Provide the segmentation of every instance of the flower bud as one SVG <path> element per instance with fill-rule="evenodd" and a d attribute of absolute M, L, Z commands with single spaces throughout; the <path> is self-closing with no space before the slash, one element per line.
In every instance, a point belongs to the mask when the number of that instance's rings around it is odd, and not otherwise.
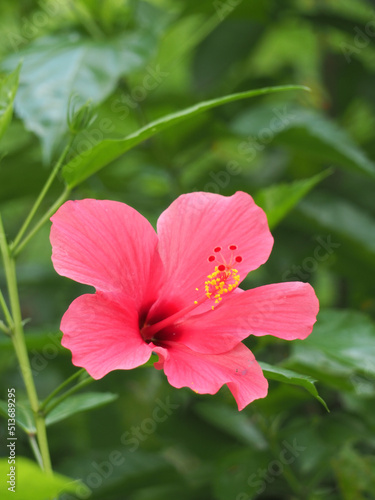
<path fill-rule="evenodd" d="M 95 120 L 97 114 L 93 114 L 93 108 L 92 103 L 90 99 L 83 104 L 78 94 L 72 94 L 69 100 L 68 109 L 68 115 L 67 119 L 69 128 L 72 134 L 76 134 L 85 129 Z"/>

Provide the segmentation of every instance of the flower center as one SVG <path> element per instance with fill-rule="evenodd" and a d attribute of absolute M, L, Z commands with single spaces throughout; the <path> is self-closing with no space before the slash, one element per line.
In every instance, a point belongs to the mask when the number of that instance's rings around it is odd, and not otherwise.
<path fill-rule="evenodd" d="M 205 282 L 205 294 L 208 299 L 213 299 L 217 305 L 222 300 L 222 296 L 230 292 L 238 286 L 240 281 L 240 276 L 237 269 L 234 268 L 234 264 L 242 262 L 243 258 L 239 255 L 234 255 L 237 249 L 237 245 L 229 245 L 228 249 L 230 252 L 229 259 L 225 259 L 223 255 L 222 248 L 219 246 L 214 248 L 213 254 L 208 257 L 208 262 L 216 264 L 213 273 L 207 276 L 207 280 Z M 214 309 L 214 304 L 211 308 Z M 198 301 L 195 302 L 197 305 Z"/>
<path fill-rule="evenodd" d="M 222 296 L 227 293 L 230 292 L 238 286 L 240 279 L 240 277 L 237 270 L 233 268 L 231 269 L 226 269 L 223 265 L 215 266 L 215 269 L 213 273 L 207 277 L 209 279 L 205 283 L 205 293 L 208 299 L 215 299 L 215 304 L 219 303 L 222 299 Z M 211 308 L 214 309 L 214 306 Z"/>
<path fill-rule="evenodd" d="M 237 245 L 229 245 L 228 250 L 231 252 L 226 260 L 220 246 L 215 247 L 212 254 L 207 258 L 208 262 L 215 264 L 214 272 L 207 276 L 204 286 L 205 294 L 192 304 L 159 322 L 154 324 L 144 326 L 141 331 L 141 334 L 144 339 L 153 340 L 155 333 L 173 324 L 209 299 L 214 300 L 214 304 L 218 304 L 222 300 L 223 296 L 237 288 L 240 282 L 240 276 L 237 269 L 233 267 L 244 259 L 239 255 L 235 255 L 237 249 Z M 215 305 L 212 305 L 212 310 L 214 310 Z M 200 291 L 197 287 L 195 291 Z"/>

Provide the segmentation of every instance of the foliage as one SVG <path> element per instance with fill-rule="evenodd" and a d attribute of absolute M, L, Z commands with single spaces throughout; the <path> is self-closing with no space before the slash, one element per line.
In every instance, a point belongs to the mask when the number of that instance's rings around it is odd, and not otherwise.
<path fill-rule="evenodd" d="M 87 498 L 111 500 L 155 500 L 170 498 L 215 500 L 286 499 L 365 500 L 374 498 L 375 400 L 375 304 L 373 279 L 375 248 L 374 12 L 370 1 L 298 0 L 250 2 L 232 0 L 185 2 L 181 0 L 97 1 L 24 0 L 0 4 L 0 209 L 11 256 L 16 256 L 22 319 L 32 374 L 48 428 L 47 432 L 55 476 L 43 473 L 33 460 L 40 417 L 30 405 L 17 362 L 20 345 L 11 341 L 5 312 L 0 308 L 0 416 L 7 417 L 7 388 L 16 388 L 17 414 L 18 498 L 37 500 Z M 87 390 L 93 380 L 73 368 L 69 352 L 60 346 L 59 322 L 70 301 L 88 289 L 56 275 L 50 260 L 47 219 L 64 199 L 88 197 L 124 201 L 155 223 L 159 214 L 181 193 L 200 190 L 229 195 L 240 189 L 248 192 L 267 213 L 276 243 L 269 262 L 246 278 L 247 288 L 274 282 L 297 280 L 312 282 L 322 306 L 313 334 L 305 340 L 289 343 L 268 337 L 247 340 L 270 382 L 269 395 L 239 413 L 226 389 L 211 397 L 169 387 L 164 375 L 147 366 L 131 371 L 113 372 Z M 36 206 L 40 222 L 20 230 L 51 171 L 49 190 Z M 1 418 L 0 488 L 7 474 L 6 419 Z M 13 305 L 15 293 L 7 295 L 7 265 L 0 269 L 0 287 L 6 303 Z"/>

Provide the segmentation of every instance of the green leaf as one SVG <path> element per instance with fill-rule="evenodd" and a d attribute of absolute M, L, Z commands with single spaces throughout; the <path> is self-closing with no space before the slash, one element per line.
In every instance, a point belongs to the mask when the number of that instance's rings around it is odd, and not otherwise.
<path fill-rule="evenodd" d="M 297 410 L 293 415 L 289 412 L 289 417 L 281 429 L 278 429 L 277 436 L 283 439 L 282 443 L 296 443 L 304 448 L 293 468 L 300 472 L 301 476 L 306 478 L 311 475 L 319 475 L 321 479 L 331 476 L 331 469 L 326 465 L 331 462 L 332 458 L 339 456 L 341 447 L 360 441 L 368 439 L 368 429 L 357 419 L 347 412 L 334 411 L 328 416 L 316 413 L 309 418 L 305 412 L 302 416 Z M 325 495 L 319 499 L 326 500 Z"/>
<path fill-rule="evenodd" d="M 238 18 L 240 19 L 229 19 L 222 23 L 207 37 L 202 45 L 198 47 L 194 59 L 194 82 L 196 87 L 205 91 L 210 88 L 223 84 L 223 79 L 228 73 L 230 68 L 238 64 L 241 59 L 249 58 L 252 50 L 256 49 L 258 41 L 263 31 L 263 26 L 254 20 Z M 222 45 L 222 50 L 217 50 L 218 45 Z"/>
<path fill-rule="evenodd" d="M 375 478 L 374 474 L 375 466 L 375 457 L 371 455 L 361 455 L 355 450 L 346 445 L 332 461 L 333 469 L 337 479 L 344 500 L 365 500 L 371 497 L 375 490 Z"/>
<path fill-rule="evenodd" d="M 324 377 L 324 361 L 330 359 L 335 361 L 344 368 L 348 369 L 352 372 L 362 374 L 369 377 L 375 377 L 375 325 L 368 316 L 360 312 L 348 310 L 326 310 L 319 313 L 318 320 L 312 334 L 302 342 L 298 341 L 293 342 L 292 359 L 299 361 L 303 364 L 316 367 L 317 361 L 314 355 L 317 351 L 321 356 L 320 366 Z"/>
<path fill-rule="evenodd" d="M 100 450 L 93 448 L 92 453 L 88 452 L 84 458 L 77 454 L 65 457 L 65 468 L 73 472 L 69 473 L 84 478 L 88 485 L 92 490 L 94 498 L 103 500 L 112 499 L 138 499 L 137 493 L 145 487 L 174 483 L 180 479 L 175 467 L 175 463 L 159 452 L 147 452 L 140 449 L 136 451 L 122 447 L 118 439 L 118 444 L 108 441 L 108 447 Z M 98 473 L 100 480 L 95 483 L 90 480 L 93 476 L 93 472 Z M 115 497 L 109 492 L 119 492 Z M 120 428 L 120 436 L 124 430 Z M 109 432 L 113 429 L 108 428 Z M 123 495 L 126 490 L 126 496 Z"/>
<path fill-rule="evenodd" d="M 304 388 L 313 396 L 325 407 L 328 412 L 329 410 L 325 402 L 319 395 L 315 385 L 316 380 L 315 380 L 309 376 L 298 373 L 291 370 L 285 369 L 278 366 L 274 366 L 267 364 L 269 363 L 259 362 L 260 365 L 266 378 L 272 380 L 290 384 L 300 386 Z"/>
<path fill-rule="evenodd" d="M 2 498 L 8 497 L 17 500 L 54 500 L 60 493 L 67 492 L 79 494 L 86 499 L 91 491 L 81 482 L 56 473 L 52 475 L 45 474 L 36 463 L 24 457 L 16 457 L 16 465 L 8 464 L 8 458 L 0 459 L 0 477 L 2 478 L 1 487 Z M 11 485 L 5 483 L 8 477 L 10 470 L 10 466 L 15 466 L 16 470 L 15 492 L 7 491 Z"/>
<path fill-rule="evenodd" d="M 11 120 L 13 112 L 13 103 L 15 98 L 19 83 L 19 75 L 21 68 L 20 64 L 14 71 L 2 80 L 0 80 L 0 139 L 4 134 Z"/>
<path fill-rule="evenodd" d="M 15 415 L 16 425 L 22 429 L 28 434 L 32 434 L 36 432 L 36 428 L 34 418 L 32 411 L 28 402 L 17 402 Z M 8 418 L 8 409 L 6 401 L 0 400 L 0 414 L 7 418 Z"/>
<path fill-rule="evenodd" d="M 129 74 L 140 68 L 154 51 L 154 37 L 143 32 L 125 34 L 110 40 L 97 41 L 84 38 L 77 34 L 61 34 L 42 37 L 29 44 L 25 49 L 5 60 L 3 64 L 5 68 L 14 68 L 21 56 L 24 60 L 20 78 L 20 88 L 15 101 L 15 106 L 26 127 L 39 136 L 42 142 L 44 159 L 47 163 L 60 144 L 67 130 L 67 111 L 71 96 L 75 96 L 76 105 L 82 104 L 90 99 L 95 104 L 102 102 L 109 96 L 116 86 L 120 76 Z"/>
<path fill-rule="evenodd" d="M 311 110 L 297 108 L 292 104 L 281 103 L 277 106 L 274 102 L 272 106 L 268 105 L 250 109 L 242 113 L 233 121 L 232 126 L 233 131 L 241 135 L 247 136 L 252 135 L 258 136 L 259 132 L 263 130 L 267 131 L 267 144 L 270 136 L 275 142 L 287 145 L 292 151 L 301 152 L 306 156 L 312 157 L 325 162 L 329 161 L 336 164 L 368 175 L 375 179 L 375 164 L 367 157 L 346 132 L 323 115 Z M 252 144 L 250 143 L 246 146 L 251 150 Z M 262 143 L 262 133 L 258 140 Z"/>
<path fill-rule="evenodd" d="M 205 111 L 224 104 L 243 99 L 278 92 L 292 90 L 310 90 L 306 87 L 300 86 L 279 86 L 260 89 L 228 95 L 220 98 L 202 102 L 178 112 L 170 114 L 153 121 L 144 127 L 129 135 L 123 139 L 107 139 L 99 142 L 82 154 L 77 156 L 63 167 L 63 176 L 70 188 L 73 188 L 99 170 L 126 152 L 142 142 L 165 129 L 197 115 Z"/>
<path fill-rule="evenodd" d="M 375 259 L 375 220 L 370 214 L 359 208 L 350 202 L 337 196 L 321 191 L 309 194 L 309 197 L 302 201 L 298 207 L 298 212 L 303 216 L 305 225 L 316 226 L 325 231 L 330 235 L 334 234 L 336 237 L 330 237 L 334 243 L 329 251 L 331 255 L 338 249 L 341 253 L 348 253 L 351 261 L 355 258 L 361 263 L 366 260 L 369 266 L 374 267 Z"/>
<path fill-rule="evenodd" d="M 236 409 L 226 406 L 209 402 L 211 403 L 199 403 L 194 405 L 194 409 L 203 419 L 222 431 L 238 439 L 241 443 L 245 443 L 259 450 L 268 448 L 268 444 L 265 438 L 258 428 L 254 425 L 250 419 L 245 413 L 241 413 Z"/>
<path fill-rule="evenodd" d="M 308 179 L 299 180 L 289 184 L 280 184 L 268 187 L 258 192 L 254 198 L 257 204 L 261 206 L 265 210 L 267 217 L 270 229 L 274 228 L 292 209 L 309 191 L 326 177 L 331 174 L 332 170 L 328 169 Z"/>
<path fill-rule="evenodd" d="M 266 471 L 273 457 L 269 450 L 254 450 L 248 447 L 237 451 L 227 454 L 222 458 L 220 458 L 213 478 L 214 498 L 218 500 L 226 500 L 230 499 L 237 500 L 251 500 L 256 498 L 259 493 L 263 491 L 262 486 L 266 484 L 259 472 Z"/>
<path fill-rule="evenodd" d="M 293 74 L 297 76 L 300 81 L 308 81 L 313 84 L 319 76 L 320 61 L 319 54 L 319 46 L 316 35 L 311 26 L 307 23 L 303 23 L 293 18 L 286 16 L 277 23 L 273 23 L 264 33 L 262 38 L 254 49 L 254 54 L 252 59 L 251 72 L 255 74 L 257 78 L 272 77 L 281 72 L 286 68 L 292 68 Z"/>
<path fill-rule="evenodd" d="M 25 341 L 28 351 L 32 351 L 32 369 L 42 369 L 39 362 L 44 360 L 42 353 L 39 355 L 33 351 L 42 351 L 47 344 L 56 348 L 56 353 L 63 354 L 67 354 L 66 350 L 61 345 L 61 333 L 59 333 L 48 331 L 43 332 L 33 331 L 29 331 L 25 337 Z M 6 336 L 0 336 L 0 350 L 14 351 L 13 343 L 10 337 Z"/>
<path fill-rule="evenodd" d="M 57 406 L 51 410 L 51 412 L 47 414 L 46 421 L 46 425 L 48 426 L 65 419 L 77 413 L 106 405 L 117 399 L 118 395 L 111 393 L 88 392 L 80 394 L 73 395 L 63 401 Z M 50 401 L 52 405 L 54 400 Z"/>
<path fill-rule="evenodd" d="M 46 178 L 46 171 L 40 160 L 40 147 L 33 134 L 25 130 L 23 123 L 19 120 L 13 120 L 10 125 L 2 141 L 0 141 L 0 200 L 1 204 L 5 200 L 12 200 L 25 197 L 36 198 Z M 22 178 L 23 183 L 18 182 Z"/>

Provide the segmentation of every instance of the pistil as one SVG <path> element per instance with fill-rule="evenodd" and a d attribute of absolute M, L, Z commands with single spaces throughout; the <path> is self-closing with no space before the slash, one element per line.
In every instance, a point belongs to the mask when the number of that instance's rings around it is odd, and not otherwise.
<path fill-rule="evenodd" d="M 188 306 L 172 315 L 154 324 L 146 324 L 141 330 L 142 337 L 147 341 L 155 340 L 155 334 L 165 328 L 172 325 L 198 307 L 207 300 L 211 299 L 214 303 L 212 310 L 222 301 L 224 295 L 233 291 L 240 284 L 240 277 L 238 271 L 232 266 L 243 261 L 240 255 L 234 256 L 234 251 L 238 249 L 237 245 L 229 245 L 228 249 L 231 253 L 230 258 L 226 260 L 222 253 L 222 247 L 218 246 L 213 249 L 214 253 L 207 258 L 208 262 L 216 264 L 213 272 L 207 276 L 204 286 L 205 294 Z M 220 255 L 220 260 L 216 257 Z"/>
<path fill-rule="evenodd" d="M 154 324 L 149 325 L 145 325 L 141 330 L 141 334 L 144 339 L 152 339 L 156 333 L 168 326 L 172 325 L 179 319 L 185 316 L 204 302 L 209 299 L 207 296 L 203 296 L 202 298 L 196 301 L 191 305 L 160 321 Z"/>

